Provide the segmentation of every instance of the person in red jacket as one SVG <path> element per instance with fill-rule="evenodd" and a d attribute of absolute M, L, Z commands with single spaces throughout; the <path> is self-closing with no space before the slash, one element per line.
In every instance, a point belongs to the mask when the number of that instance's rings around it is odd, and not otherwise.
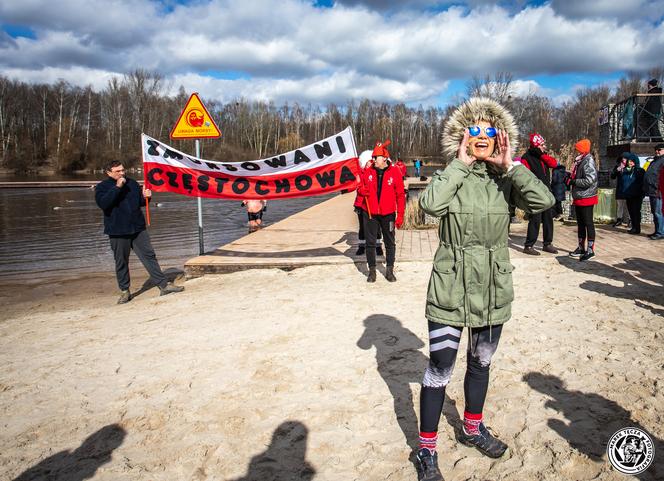
<path fill-rule="evenodd" d="M 396 250 L 395 239 L 395 227 L 400 228 L 403 223 L 405 204 L 405 195 L 402 174 L 398 168 L 390 163 L 387 147 L 391 141 L 377 142 L 372 152 L 373 164 L 361 172 L 358 193 L 366 200 L 363 212 L 364 218 L 364 228 L 366 240 L 366 255 L 369 272 L 366 282 L 376 282 L 376 239 L 378 232 L 382 231 L 386 253 L 386 279 L 390 282 L 395 282 L 394 267 Z"/>
<path fill-rule="evenodd" d="M 365 255 L 365 247 L 364 218 L 363 212 L 366 210 L 366 199 L 357 191 L 354 203 L 354 210 L 358 217 L 359 228 L 358 231 L 358 248 L 355 254 L 356 256 Z M 361 171 L 362 170 L 372 166 L 372 150 L 365 150 L 360 155 L 358 159 Z M 381 243 L 381 234 L 379 230 L 376 242 L 376 256 L 384 256 Z"/>
<path fill-rule="evenodd" d="M 401 158 L 398 158 L 395 164 L 397 168 L 398 167 L 402 174 L 402 179 L 403 177 L 404 181 L 407 176 L 407 168 L 405 164 Z"/>
<path fill-rule="evenodd" d="M 557 167 L 558 161 L 551 156 L 545 153 L 546 145 L 545 139 L 539 133 L 532 133 L 530 136 L 530 144 L 529 148 L 521 157 L 521 163 L 526 167 L 551 190 L 551 178 L 550 169 Z M 526 239 L 523 252 L 532 255 L 540 255 L 540 251 L 533 249 L 539 235 L 540 225 L 543 224 L 543 251 L 555 254 L 559 251 L 552 245 L 553 239 L 553 228 L 554 207 L 537 214 L 530 215 Z"/>

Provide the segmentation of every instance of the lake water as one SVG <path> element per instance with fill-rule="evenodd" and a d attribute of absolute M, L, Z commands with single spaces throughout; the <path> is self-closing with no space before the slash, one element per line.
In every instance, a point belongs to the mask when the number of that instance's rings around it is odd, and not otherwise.
<path fill-rule="evenodd" d="M 59 189 L 43 188 L 38 189 L 0 189 L 0 281 L 12 281 L 75 277 L 81 274 L 114 273 L 114 263 L 107 236 L 103 234 L 103 215 L 95 202 L 93 189 L 67 188 Z M 186 260 L 199 254 L 198 232 L 197 199 L 168 193 L 154 193 L 150 211 L 152 224 L 148 230 L 162 268 L 182 268 Z M 238 200 L 223 200 L 203 199 L 203 218 L 205 249 L 209 251 L 242 237 L 248 232 L 246 211 Z M 270 201 L 264 219 L 264 225 L 269 225 L 330 198 L 335 194 L 322 196 Z M 72 176 L 41 178 L 30 177 L 21 179 L 14 176 L 0 176 L 0 180 L 74 180 Z M 76 176 L 75 180 L 100 179 L 100 176 Z M 137 268 L 140 264 L 132 253 L 132 267 Z"/>

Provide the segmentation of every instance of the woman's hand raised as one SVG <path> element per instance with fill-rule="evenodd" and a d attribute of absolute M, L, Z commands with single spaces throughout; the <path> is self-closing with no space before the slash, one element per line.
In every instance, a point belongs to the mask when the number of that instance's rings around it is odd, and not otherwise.
<path fill-rule="evenodd" d="M 511 150 L 511 146 L 509 140 L 509 136 L 507 132 L 498 129 L 497 136 L 497 141 L 499 149 L 498 154 L 487 158 L 486 161 L 504 170 L 509 169 L 513 163 Z"/>
<path fill-rule="evenodd" d="M 465 164 L 470 167 L 477 159 L 473 156 L 468 155 L 469 133 L 468 128 L 464 129 L 464 134 L 457 154 L 457 158 Z"/>

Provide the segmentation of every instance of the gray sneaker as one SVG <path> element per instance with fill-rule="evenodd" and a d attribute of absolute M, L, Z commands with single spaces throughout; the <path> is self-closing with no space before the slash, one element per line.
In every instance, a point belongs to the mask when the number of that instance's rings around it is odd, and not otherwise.
<path fill-rule="evenodd" d="M 131 294 L 129 290 L 125 290 L 121 291 L 121 294 L 117 301 L 117 304 L 124 304 L 130 301 L 131 299 Z"/>
<path fill-rule="evenodd" d="M 163 287 L 160 287 L 160 296 L 166 295 L 168 294 L 181 292 L 185 289 L 184 288 L 183 286 L 177 286 L 170 282 Z"/>

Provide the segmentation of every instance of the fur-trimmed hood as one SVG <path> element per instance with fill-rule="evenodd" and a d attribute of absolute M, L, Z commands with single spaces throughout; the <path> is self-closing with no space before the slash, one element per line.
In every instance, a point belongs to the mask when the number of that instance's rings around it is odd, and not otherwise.
<path fill-rule="evenodd" d="M 488 122 L 494 127 L 507 132 L 509 136 L 513 155 L 518 151 L 518 129 L 511 113 L 499 103 L 491 99 L 479 97 L 475 97 L 466 101 L 455 110 L 445 125 L 441 140 L 443 155 L 448 162 L 457 157 L 458 150 L 464 134 L 463 130 L 481 120 Z"/>

